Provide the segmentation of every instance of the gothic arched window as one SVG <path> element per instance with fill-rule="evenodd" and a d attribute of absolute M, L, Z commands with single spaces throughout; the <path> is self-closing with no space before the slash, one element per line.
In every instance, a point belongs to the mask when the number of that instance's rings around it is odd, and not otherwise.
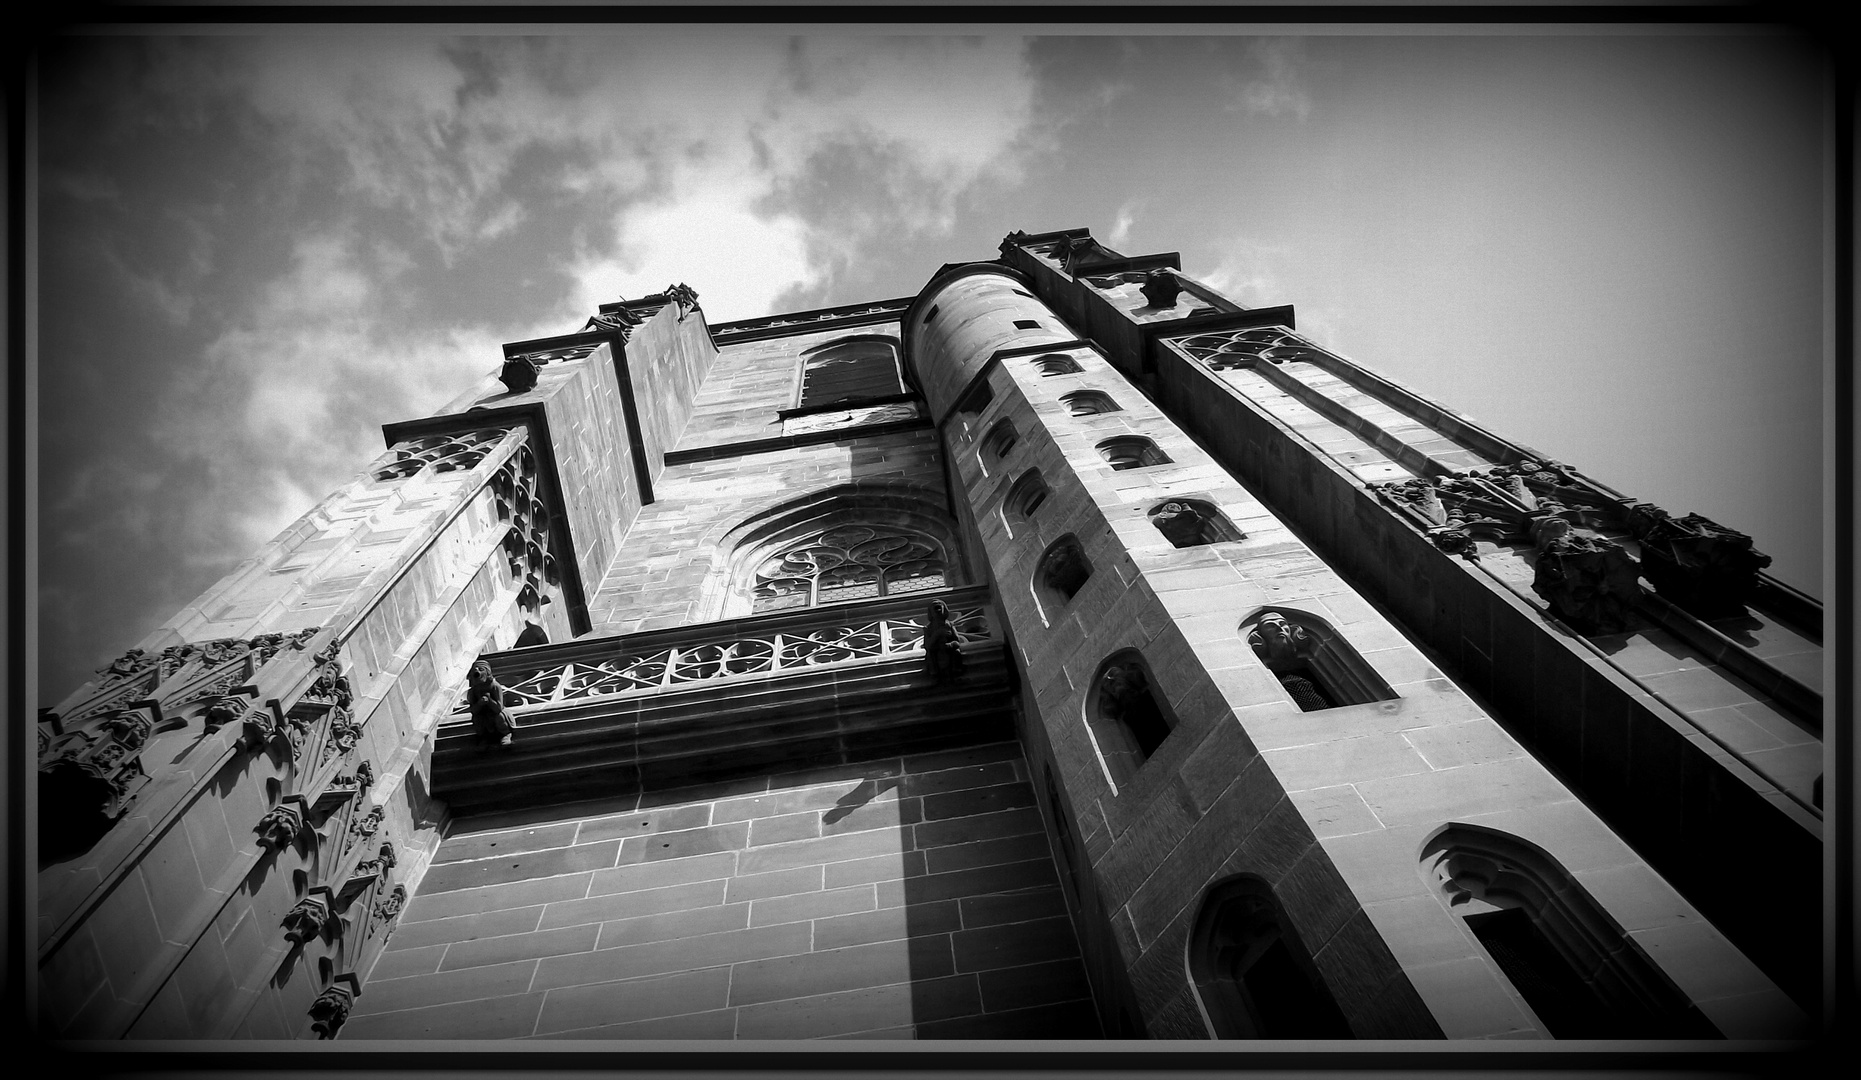
<path fill-rule="evenodd" d="M 1188 964 L 1192 986 L 1215 1038 L 1221 1039 L 1340 1039 L 1353 1037 L 1347 1021 L 1268 883 L 1249 873 L 1214 884 L 1198 909 L 1188 946 Z"/>
<path fill-rule="evenodd" d="M 903 394 L 906 390 L 900 376 L 895 345 L 883 339 L 856 339 L 834 342 L 808 350 L 802 354 L 802 368 L 798 407 L 808 409 Z"/>
<path fill-rule="evenodd" d="M 901 525 L 839 524 L 805 536 L 763 559 L 755 568 L 751 591 L 755 614 L 944 588 L 947 583 L 945 555 L 941 544 L 929 534 Z"/>
<path fill-rule="evenodd" d="M 1285 607 L 1259 610 L 1242 623 L 1240 629 L 1255 654 L 1276 677 L 1302 711 L 1314 711 L 1399 697 L 1395 692 L 1326 621 L 1304 612 Z"/>
<path fill-rule="evenodd" d="M 1483 827 L 1457 823 L 1447 826 L 1423 848 L 1423 865 L 1451 910 L 1460 915 L 1485 951 L 1554 1038 L 1718 1038 L 1720 1033 L 1551 855 L 1523 839 Z"/>

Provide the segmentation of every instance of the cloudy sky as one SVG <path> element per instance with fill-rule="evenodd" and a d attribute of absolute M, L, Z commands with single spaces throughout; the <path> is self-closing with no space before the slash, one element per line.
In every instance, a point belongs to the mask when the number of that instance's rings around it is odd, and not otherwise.
<path fill-rule="evenodd" d="M 381 424 L 426 413 L 498 363 L 500 342 L 574 330 L 598 302 L 689 282 L 712 322 L 915 293 L 940 263 L 992 257 L 1004 233 L 1084 227 L 1126 254 L 1180 250 L 1185 270 L 1250 306 L 1295 303 L 1300 327 L 1319 341 L 1629 494 L 1750 532 L 1784 581 L 1821 593 L 1824 113 L 1819 58 L 1791 36 L 1739 29 L 1480 34 L 1298 35 L 932 33 L 615 27 L 501 38 L 322 27 L 301 34 L 67 37 L 40 56 L 40 698 L 48 705 L 217 580 L 382 449 Z"/>

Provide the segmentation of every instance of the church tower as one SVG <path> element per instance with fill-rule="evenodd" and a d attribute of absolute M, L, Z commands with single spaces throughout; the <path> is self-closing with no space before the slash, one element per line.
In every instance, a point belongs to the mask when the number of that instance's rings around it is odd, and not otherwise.
<path fill-rule="evenodd" d="M 1081 230 L 1006 237 L 995 261 L 944 265 L 915 296 L 710 326 L 691 288 L 605 305 L 577 332 L 505 345 L 502 366 L 432 415 L 386 426 L 387 451 L 278 538 L 40 719 L 39 1030 L 53 1038 L 1172 1039 L 1790 1038 L 1806 1035 L 1820 990 L 1819 920 L 1777 918 L 1722 886 L 1722 852 L 1753 847 L 1806 874 L 1820 865 L 1821 605 L 1771 578 L 1746 535 L 1616 493 L 1300 336 L 1290 307 L 1246 309 L 1182 272 L 1175 253 L 1125 258 Z"/>

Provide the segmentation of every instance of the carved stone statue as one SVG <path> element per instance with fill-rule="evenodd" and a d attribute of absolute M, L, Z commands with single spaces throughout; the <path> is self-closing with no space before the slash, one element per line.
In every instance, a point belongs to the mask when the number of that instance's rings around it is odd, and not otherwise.
<path fill-rule="evenodd" d="M 1532 523 L 1531 536 L 1538 553 L 1532 589 L 1561 617 L 1580 633 L 1614 633 L 1626 628 L 1633 606 L 1641 592 L 1636 561 L 1617 544 L 1607 538 L 1581 533 L 1563 518 L 1547 517 Z"/>
<path fill-rule="evenodd" d="M 1286 619 L 1276 612 L 1270 612 L 1260 618 L 1246 640 L 1250 646 L 1271 671 L 1301 664 L 1309 660 L 1316 644 L 1304 628 Z"/>
<path fill-rule="evenodd" d="M 538 383 L 540 367 L 536 360 L 526 355 L 510 357 L 504 362 L 498 378 L 513 393 L 520 393 L 534 388 Z"/>
<path fill-rule="evenodd" d="M 504 703 L 504 689 L 495 679 L 488 663 L 482 660 L 474 663 L 468 676 L 468 703 L 481 745 L 513 746 L 514 721 Z"/>
<path fill-rule="evenodd" d="M 1148 272 L 1145 276 L 1141 291 L 1149 303 L 1153 306 L 1163 308 L 1174 307 L 1182 290 L 1181 281 L 1168 269 L 1159 267 Z"/>
<path fill-rule="evenodd" d="M 964 659 L 957 634 L 949 622 L 949 609 L 943 601 L 933 601 L 929 607 L 924 638 L 925 666 L 935 682 L 940 684 L 952 681 L 963 673 Z"/>
<path fill-rule="evenodd" d="M 1772 562 L 1770 557 L 1754 550 L 1749 535 L 1725 528 L 1695 513 L 1676 519 L 1656 505 L 1641 503 L 1628 508 L 1628 528 L 1641 544 L 1641 571 L 1662 597 L 1703 619 L 1742 614 L 1758 584 L 1758 573 Z"/>

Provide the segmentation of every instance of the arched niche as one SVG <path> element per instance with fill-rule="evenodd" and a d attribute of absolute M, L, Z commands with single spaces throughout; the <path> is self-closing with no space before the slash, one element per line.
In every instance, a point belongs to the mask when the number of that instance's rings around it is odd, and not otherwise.
<path fill-rule="evenodd" d="M 1123 411 L 1115 400 L 1105 393 L 1097 390 L 1081 390 L 1062 395 L 1061 400 L 1071 416 L 1080 417 Z"/>
<path fill-rule="evenodd" d="M 1050 489 L 1038 468 L 1030 468 L 1014 481 L 1003 501 L 1004 515 L 1010 526 L 1031 521 L 1034 515 L 1050 495 Z"/>
<path fill-rule="evenodd" d="M 1554 1038 L 1720 1038 L 1720 1033 L 1556 859 L 1535 844 L 1513 835 L 1477 825 L 1453 822 L 1435 833 L 1423 847 L 1421 865 L 1450 911 L 1461 917 L 1476 940 Z"/>
<path fill-rule="evenodd" d="M 1167 464 L 1173 461 L 1151 439 L 1141 436 L 1122 436 L 1100 442 L 1095 449 L 1115 470 L 1125 470 Z"/>
<path fill-rule="evenodd" d="M 1086 720 L 1114 793 L 1128 784 L 1176 726 L 1176 720 L 1144 657 L 1135 649 L 1125 649 L 1107 658 L 1099 667 L 1085 702 Z"/>
<path fill-rule="evenodd" d="M 1080 542 L 1074 534 L 1068 534 L 1051 543 L 1036 563 L 1030 586 L 1044 622 L 1049 625 L 1091 576 L 1093 568 Z"/>
<path fill-rule="evenodd" d="M 844 485 L 783 503 L 750 518 L 727 533 L 720 547 L 730 553 L 724 563 L 720 618 L 732 618 L 933 591 L 963 584 L 956 532 L 945 512 L 929 492 L 906 487 Z"/>
<path fill-rule="evenodd" d="M 879 337 L 859 337 L 830 342 L 804 351 L 801 356 L 802 366 L 797 401 L 797 408 L 813 409 L 896 395 L 906 392 L 898 364 L 899 352 L 895 340 Z"/>
<path fill-rule="evenodd" d="M 997 464 L 1009 453 L 1018 441 L 1019 434 L 1011 419 L 1002 418 L 989 428 L 982 441 L 981 458 L 985 466 Z"/>
<path fill-rule="evenodd" d="M 1073 357 L 1065 354 L 1053 353 L 1039 356 L 1033 359 L 1032 365 L 1042 377 L 1049 377 L 1082 373 L 1083 369 Z"/>
<path fill-rule="evenodd" d="M 1187 945 L 1187 963 L 1191 985 L 1214 1039 L 1349 1039 L 1354 1034 L 1270 884 L 1256 875 L 1242 873 L 1211 885 L 1199 906 Z"/>
<path fill-rule="evenodd" d="M 1172 499 L 1156 505 L 1148 513 L 1149 521 L 1178 549 L 1217 543 L 1238 541 L 1246 538 L 1220 510 L 1208 502 L 1192 499 Z"/>
<path fill-rule="evenodd" d="M 1240 632 L 1261 662 L 1276 676 L 1296 704 L 1305 712 L 1398 698 L 1387 683 L 1328 622 L 1312 614 L 1291 608 L 1273 607 L 1258 610 L 1240 623 Z"/>

